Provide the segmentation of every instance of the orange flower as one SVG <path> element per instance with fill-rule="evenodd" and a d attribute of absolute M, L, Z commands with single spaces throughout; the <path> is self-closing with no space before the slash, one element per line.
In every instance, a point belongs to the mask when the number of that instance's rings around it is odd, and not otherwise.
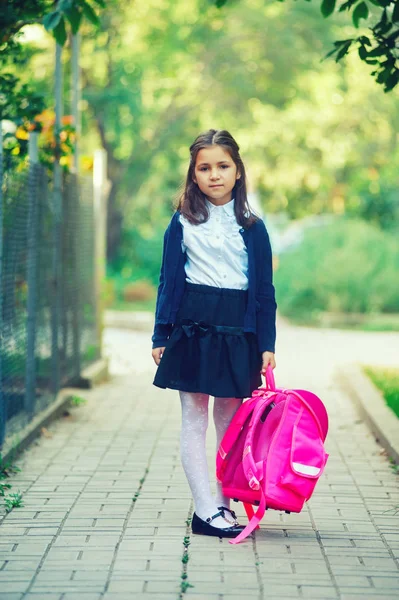
<path fill-rule="evenodd" d="M 63 125 L 73 125 L 74 123 L 74 117 L 71 115 L 66 115 L 61 118 L 61 121 Z"/>
<path fill-rule="evenodd" d="M 36 115 L 35 120 L 35 121 L 39 122 L 48 127 L 54 124 L 55 122 L 55 114 L 54 110 L 50 109 L 44 109 L 40 114 Z"/>

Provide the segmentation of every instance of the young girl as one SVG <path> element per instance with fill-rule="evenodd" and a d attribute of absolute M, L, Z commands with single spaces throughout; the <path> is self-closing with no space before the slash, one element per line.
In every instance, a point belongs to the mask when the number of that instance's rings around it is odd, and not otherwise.
<path fill-rule="evenodd" d="M 158 367 L 154 381 L 155 386 L 179 390 L 182 410 L 181 459 L 195 503 L 192 532 L 223 537 L 236 537 L 242 529 L 230 507 L 230 500 L 223 495 L 220 484 L 216 482 L 216 499 L 211 493 L 206 455 L 205 439 L 208 422 L 208 396 L 214 396 L 213 416 L 216 429 L 218 448 L 232 418 L 244 398 L 251 396 L 253 390 L 261 385 L 261 375 L 269 364 L 274 368 L 276 303 L 272 275 L 272 258 L 269 237 L 263 221 L 251 212 L 247 201 L 245 168 L 240 156 L 238 144 L 227 131 L 212 129 L 200 135 L 190 147 L 191 157 L 185 187 L 177 209 L 165 233 L 163 254 L 156 308 L 152 356 Z"/>

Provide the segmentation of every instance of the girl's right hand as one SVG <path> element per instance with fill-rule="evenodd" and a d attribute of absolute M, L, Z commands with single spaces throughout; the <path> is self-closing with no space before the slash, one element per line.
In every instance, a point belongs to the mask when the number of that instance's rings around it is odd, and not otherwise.
<path fill-rule="evenodd" d="M 156 348 L 152 349 L 152 355 L 153 359 L 157 366 L 159 365 L 163 354 L 165 349 L 165 347 L 158 347 L 160 348 Z"/>

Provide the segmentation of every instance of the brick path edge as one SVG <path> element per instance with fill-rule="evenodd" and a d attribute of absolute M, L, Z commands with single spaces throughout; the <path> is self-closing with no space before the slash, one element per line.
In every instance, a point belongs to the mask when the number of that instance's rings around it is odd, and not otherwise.
<path fill-rule="evenodd" d="M 353 364 L 343 367 L 336 371 L 337 377 L 341 382 L 343 387 L 355 404 L 362 418 L 364 418 L 376 439 L 394 461 L 399 465 L 399 419 L 386 403 L 381 392 L 366 375 L 363 371 L 361 365 Z"/>
<path fill-rule="evenodd" d="M 3 463 L 6 463 L 14 459 L 24 450 L 40 435 L 41 429 L 61 416 L 69 404 L 73 396 L 79 394 L 82 388 L 88 389 L 109 380 L 109 362 L 107 358 L 101 358 L 82 371 L 80 387 L 72 388 L 62 388 L 56 396 L 55 400 L 45 409 L 39 413 L 21 430 L 11 435 L 6 437 L 0 451 Z"/>

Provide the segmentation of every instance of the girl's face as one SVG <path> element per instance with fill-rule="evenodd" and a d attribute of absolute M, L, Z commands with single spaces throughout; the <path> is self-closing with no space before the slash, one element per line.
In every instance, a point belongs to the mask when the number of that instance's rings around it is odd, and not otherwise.
<path fill-rule="evenodd" d="M 228 152 L 218 145 L 214 145 L 201 149 L 197 154 L 194 172 L 193 179 L 200 189 L 213 204 L 220 205 L 227 203 L 232 199 L 232 190 L 236 182 L 241 176 L 237 169 L 236 165 Z"/>

